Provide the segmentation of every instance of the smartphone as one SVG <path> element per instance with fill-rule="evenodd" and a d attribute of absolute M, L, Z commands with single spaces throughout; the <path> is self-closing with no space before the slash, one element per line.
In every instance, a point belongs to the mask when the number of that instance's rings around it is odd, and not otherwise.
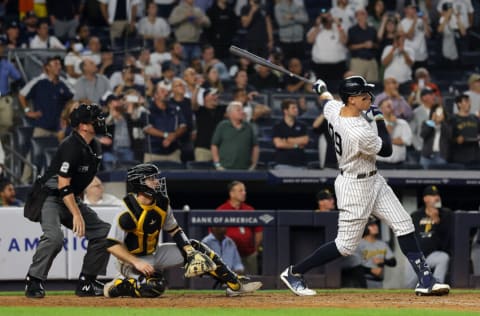
<path fill-rule="evenodd" d="M 423 11 L 419 10 L 417 13 L 418 18 L 419 17 L 423 17 L 424 14 Z"/>
<path fill-rule="evenodd" d="M 443 114 L 443 108 L 439 107 L 435 110 L 435 114 L 438 116 L 442 116 Z"/>
<path fill-rule="evenodd" d="M 419 79 L 418 82 L 419 88 L 422 89 L 425 87 L 425 80 L 423 79 Z"/>
<path fill-rule="evenodd" d="M 128 95 L 125 97 L 125 101 L 129 103 L 138 103 L 139 101 L 139 99 L 137 95 Z"/>

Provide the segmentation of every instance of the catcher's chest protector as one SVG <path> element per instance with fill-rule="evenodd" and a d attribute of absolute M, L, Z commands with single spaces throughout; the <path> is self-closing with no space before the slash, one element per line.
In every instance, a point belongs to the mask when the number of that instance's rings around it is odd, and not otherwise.
<path fill-rule="evenodd" d="M 156 204 L 150 205 L 140 205 L 133 195 L 129 195 L 123 199 L 129 210 L 122 213 L 119 218 L 119 226 L 127 232 L 124 242 L 129 252 L 138 256 L 142 256 L 151 254 L 155 251 L 158 244 L 160 233 L 164 224 L 167 214 L 167 212 Z"/>

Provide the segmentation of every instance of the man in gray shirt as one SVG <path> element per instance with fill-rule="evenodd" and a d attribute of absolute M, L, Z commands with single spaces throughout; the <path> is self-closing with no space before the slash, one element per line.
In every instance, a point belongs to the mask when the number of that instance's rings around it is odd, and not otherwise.
<path fill-rule="evenodd" d="M 107 91 L 111 90 L 110 83 L 108 79 L 104 75 L 98 74 L 98 70 L 97 66 L 93 60 L 89 58 L 84 58 L 80 65 L 81 70 L 83 75 L 79 78 L 75 84 L 74 88 L 75 92 L 74 99 L 76 100 L 87 99 L 93 102 L 98 104 L 101 98 Z"/>

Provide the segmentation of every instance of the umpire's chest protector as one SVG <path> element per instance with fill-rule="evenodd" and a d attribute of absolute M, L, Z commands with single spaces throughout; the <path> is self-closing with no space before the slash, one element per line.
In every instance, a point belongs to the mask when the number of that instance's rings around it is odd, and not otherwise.
<path fill-rule="evenodd" d="M 129 194 L 123 199 L 129 210 L 124 212 L 119 216 L 119 226 L 127 233 L 124 242 L 129 252 L 138 256 L 142 256 L 152 254 L 156 249 L 158 244 L 160 233 L 164 224 L 168 212 L 163 208 L 156 204 L 150 205 L 140 205 L 137 201 L 134 196 Z"/>

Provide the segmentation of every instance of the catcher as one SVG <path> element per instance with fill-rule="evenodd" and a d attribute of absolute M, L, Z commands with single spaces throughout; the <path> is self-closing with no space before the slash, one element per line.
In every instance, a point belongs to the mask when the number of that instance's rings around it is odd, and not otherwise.
<path fill-rule="evenodd" d="M 110 231 L 107 237 L 109 244 L 108 251 L 115 256 L 117 260 L 116 265 L 120 276 L 105 285 L 103 294 L 107 297 L 118 297 L 122 296 L 137 297 L 157 297 L 163 294 L 165 287 L 165 281 L 162 274 L 162 270 L 184 264 L 186 278 L 208 274 L 220 282 L 226 284 L 226 290 L 227 296 L 236 296 L 246 293 L 254 292 L 262 286 L 262 282 L 249 282 L 244 278 L 240 277 L 228 268 L 219 256 L 204 244 L 195 240 L 190 240 L 178 225 L 169 204 L 165 177 L 160 177 L 160 170 L 154 164 L 139 164 L 128 170 L 127 179 L 127 196 L 123 199 L 127 209 L 119 213 L 114 220 Z M 175 243 L 159 243 L 159 237 L 162 230 L 166 230 L 172 237 Z"/>

